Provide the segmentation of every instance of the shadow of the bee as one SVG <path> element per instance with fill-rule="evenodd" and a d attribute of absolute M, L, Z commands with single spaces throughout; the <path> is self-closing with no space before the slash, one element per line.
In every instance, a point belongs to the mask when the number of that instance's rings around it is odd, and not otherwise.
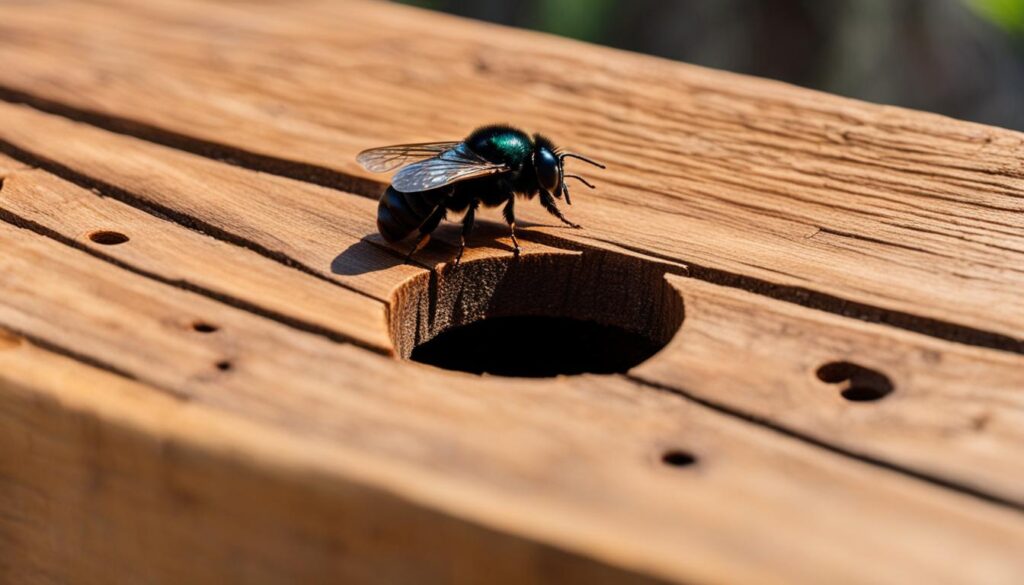
<path fill-rule="evenodd" d="M 331 273 L 348 277 L 385 270 L 404 263 L 407 254 L 414 238 L 390 244 L 375 231 L 367 235 L 338 254 L 331 262 Z M 449 222 L 436 230 L 427 246 L 418 253 L 411 263 L 428 268 L 452 261 L 457 251 L 461 226 Z M 482 220 L 478 222 L 467 243 L 468 247 L 486 247 L 506 251 L 511 255 L 514 251 L 510 241 L 508 227 L 502 223 Z M 554 224 L 527 222 L 521 224 L 522 230 L 518 232 L 520 239 L 526 242 L 532 241 L 529 227 L 561 227 Z"/>

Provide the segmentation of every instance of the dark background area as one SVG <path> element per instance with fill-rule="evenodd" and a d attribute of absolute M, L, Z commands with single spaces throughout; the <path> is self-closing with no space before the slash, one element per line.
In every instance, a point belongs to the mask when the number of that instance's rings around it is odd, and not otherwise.
<path fill-rule="evenodd" d="M 775 79 L 869 101 L 904 106 L 1024 131 L 1024 0 L 400 0 L 407 3 L 479 19 L 543 31 L 706 66 Z"/>

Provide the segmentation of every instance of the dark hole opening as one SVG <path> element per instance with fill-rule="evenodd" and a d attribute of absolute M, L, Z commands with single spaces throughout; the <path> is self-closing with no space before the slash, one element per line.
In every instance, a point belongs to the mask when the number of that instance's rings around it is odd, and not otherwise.
<path fill-rule="evenodd" d="M 488 318 L 442 332 L 433 339 L 414 348 L 411 355 L 412 360 L 447 369 L 479 374 L 486 373 L 505 376 L 548 377 L 586 373 L 608 374 L 625 372 L 654 355 L 663 346 L 643 336 L 618 327 L 593 322 L 560 317 L 534 316 Z"/>
<path fill-rule="evenodd" d="M 99 230 L 88 235 L 89 239 L 95 243 L 102 245 L 118 245 L 129 241 L 129 237 L 123 233 L 106 230 Z"/>
<path fill-rule="evenodd" d="M 217 331 L 219 327 L 206 322 L 198 321 L 193 324 L 193 328 L 196 332 L 203 333 L 212 333 Z"/>
<path fill-rule="evenodd" d="M 824 383 L 840 385 L 840 395 L 847 400 L 857 402 L 864 402 L 880 400 L 892 392 L 895 388 L 888 376 L 876 370 L 853 363 L 844 361 L 828 362 L 817 369 L 816 376 Z"/>
<path fill-rule="evenodd" d="M 679 450 L 671 450 L 666 452 L 662 456 L 662 462 L 667 465 L 674 467 L 685 467 L 695 464 L 697 460 L 695 456 L 687 452 Z"/>
<path fill-rule="evenodd" d="M 623 373 L 646 361 L 667 345 L 680 328 L 685 316 L 681 294 L 667 282 L 663 266 L 628 256 L 592 251 L 584 253 L 556 252 L 493 257 L 450 266 L 409 279 L 392 294 L 388 318 L 397 356 L 445 369 L 498 376 L 539 378 L 563 375 Z"/>
<path fill-rule="evenodd" d="M 216 366 L 218 370 L 222 371 L 226 371 L 231 370 L 233 366 L 231 362 L 227 360 L 217 362 Z"/>

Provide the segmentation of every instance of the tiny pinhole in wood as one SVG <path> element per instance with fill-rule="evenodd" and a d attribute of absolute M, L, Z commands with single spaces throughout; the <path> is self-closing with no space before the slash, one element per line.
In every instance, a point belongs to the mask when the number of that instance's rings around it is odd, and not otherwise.
<path fill-rule="evenodd" d="M 667 466 L 677 468 L 689 467 L 697 464 L 697 457 L 691 453 L 687 451 L 679 449 L 671 449 L 664 452 L 661 457 L 661 462 Z"/>
<path fill-rule="evenodd" d="M 217 369 L 224 372 L 229 371 L 234 367 L 232 362 L 229 360 L 223 360 L 216 363 L 215 365 Z"/>
<path fill-rule="evenodd" d="M 89 234 L 88 237 L 94 243 L 107 246 L 119 245 L 128 242 L 130 238 L 126 235 L 120 232 L 109 230 L 97 230 Z"/>
<path fill-rule="evenodd" d="M 839 386 L 841 396 L 845 399 L 852 402 L 870 402 L 880 400 L 893 392 L 894 386 L 890 378 L 880 371 L 847 361 L 833 361 L 821 365 L 816 372 L 816 377 L 821 381 L 827 384 Z"/>
<path fill-rule="evenodd" d="M 202 321 L 196 321 L 192 323 L 192 328 L 195 332 L 206 334 L 213 333 L 219 330 L 219 327 L 208 322 Z"/>

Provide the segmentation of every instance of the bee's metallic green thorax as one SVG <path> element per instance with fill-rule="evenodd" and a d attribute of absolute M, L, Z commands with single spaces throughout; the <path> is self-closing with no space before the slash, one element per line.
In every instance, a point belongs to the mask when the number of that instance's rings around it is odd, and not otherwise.
<path fill-rule="evenodd" d="M 520 134 L 511 132 L 493 136 L 491 141 L 499 152 L 511 159 L 522 160 L 529 156 L 532 150 L 532 145 L 528 139 Z"/>
<path fill-rule="evenodd" d="M 504 162 L 513 167 L 519 167 L 531 158 L 533 148 L 533 144 L 529 136 L 521 131 L 505 126 L 489 126 L 474 131 L 465 142 L 476 153 L 493 162 Z"/>

